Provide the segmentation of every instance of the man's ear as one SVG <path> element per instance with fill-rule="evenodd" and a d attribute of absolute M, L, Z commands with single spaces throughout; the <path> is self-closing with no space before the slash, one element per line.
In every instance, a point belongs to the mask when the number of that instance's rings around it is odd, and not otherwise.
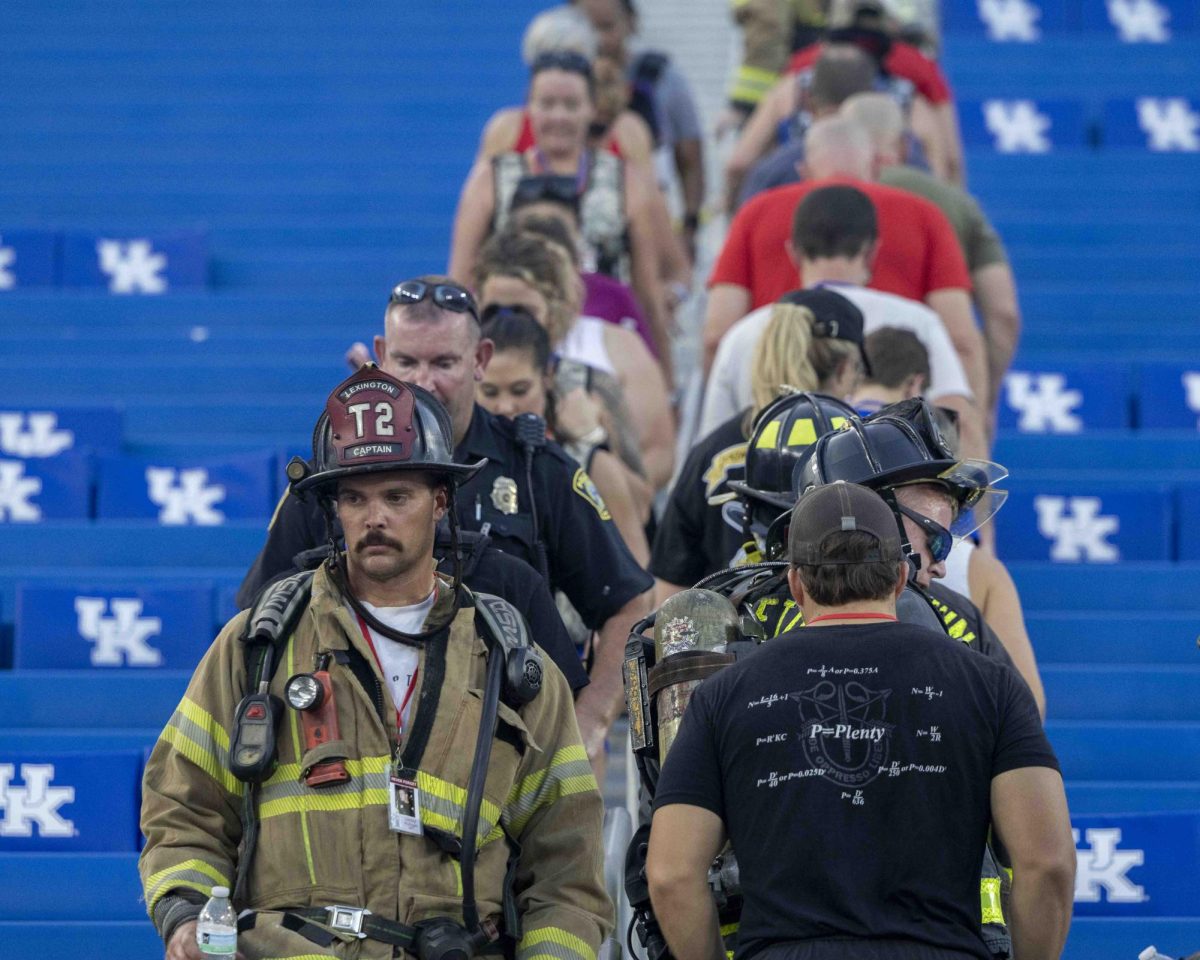
<path fill-rule="evenodd" d="M 386 338 L 382 335 L 376 335 L 373 339 L 373 350 L 376 364 L 382 368 L 383 366 L 383 359 L 386 353 Z"/>
<path fill-rule="evenodd" d="M 442 484 L 438 484 L 434 489 L 434 517 L 435 523 L 440 521 L 448 513 L 450 496 L 448 487 Z"/>
<path fill-rule="evenodd" d="M 894 599 L 898 600 L 909 582 L 909 565 L 907 559 L 899 562 L 897 569 L 898 571 L 897 580 L 894 586 Z"/>
<path fill-rule="evenodd" d="M 785 242 L 785 250 L 789 259 L 797 271 L 801 270 L 802 263 L 800 255 L 791 238 L 788 238 Z"/>
<path fill-rule="evenodd" d="M 475 352 L 475 365 L 473 374 L 475 382 L 481 382 L 487 367 L 494 353 L 494 342 L 487 338 L 481 338 L 478 343 Z"/>
<path fill-rule="evenodd" d="M 787 577 L 790 593 L 798 606 L 803 606 L 805 599 L 805 594 L 803 582 L 800 576 L 798 568 L 794 566 L 789 566 L 787 573 Z"/>
<path fill-rule="evenodd" d="M 925 392 L 927 388 L 926 376 L 920 373 L 915 373 L 906 378 L 904 386 L 905 398 L 913 398 L 922 396 Z"/>

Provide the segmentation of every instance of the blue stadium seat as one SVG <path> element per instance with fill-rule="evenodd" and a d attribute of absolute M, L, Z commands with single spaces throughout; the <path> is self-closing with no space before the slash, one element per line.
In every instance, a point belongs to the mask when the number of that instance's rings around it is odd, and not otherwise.
<path fill-rule="evenodd" d="M 1112 722 L 1052 720 L 1047 723 L 1047 733 L 1062 763 L 1064 778 L 1068 780 L 1133 782 L 1140 781 L 1200 783 L 1200 724 L 1120 720 Z M 1054 710 L 1052 698 L 1048 692 L 1047 699 L 1050 711 Z"/>
<path fill-rule="evenodd" d="M 159 234 L 124 236 L 119 233 L 67 233 L 62 240 L 62 282 L 65 287 L 103 290 L 117 294 L 162 294 L 174 289 L 201 288 L 207 285 L 208 273 L 207 237 L 203 233 L 178 231 L 170 234 Z"/>
<path fill-rule="evenodd" d="M 1069 665 L 1043 665 L 1041 673 L 1046 695 L 1048 718 L 1052 720 L 1110 720 L 1200 722 L 1200 698 L 1193 695 L 1200 686 L 1200 665 L 1189 666 L 1132 664 L 1104 665 L 1085 664 Z"/>
<path fill-rule="evenodd" d="M 1046 560 L 1063 563 L 1115 563 L 1125 561 L 1166 561 L 1174 559 L 1174 499 L 1171 487 L 1125 486 L 1080 479 L 1070 483 L 1012 483 L 1010 496 L 997 520 L 997 551 L 1007 560 Z"/>
<path fill-rule="evenodd" d="M 1070 5 L 1066 0 L 1025 0 L 1017 4 L 998 5 L 975 0 L 946 4 L 943 10 L 943 30 L 949 35 L 951 47 L 965 36 L 981 36 L 996 42 L 1031 43 L 1040 40 L 1044 32 L 1063 31 L 1068 25 L 1067 12 Z"/>
<path fill-rule="evenodd" d="M 0 749 L 0 796 L 5 803 L 4 829 L 0 834 L 0 854 L 19 852 L 137 851 L 140 837 L 136 806 L 143 756 L 137 751 L 82 753 L 15 752 L 7 747 Z"/>
<path fill-rule="evenodd" d="M 0 456 L 27 459 L 54 457 L 71 451 L 98 453 L 116 452 L 120 447 L 122 436 L 122 420 L 120 408 L 113 407 L 29 407 L 0 409 Z M 44 342 L 39 349 L 45 350 Z"/>
<path fill-rule="evenodd" d="M 0 876 L 4 877 L 6 889 L 21 893 L 0 898 L 0 923 L 48 921 L 104 921 L 147 922 L 137 867 L 137 853 L 43 853 L 0 853 Z"/>
<path fill-rule="evenodd" d="M 1200 861 L 1200 811 L 1096 816 L 1072 816 L 1072 826 L 1077 832 L 1076 844 L 1078 861 L 1074 911 L 1075 917 L 1107 916 L 1124 917 L 1200 917 L 1200 902 L 1195 895 L 1195 884 L 1179 883 L 1180 878 L 1188 875 Z"/>
<path fill-rule="evenodd" d="M 1200 598 L 1195 585 L 1200 582 L 1200 564 L 1177 564 L 1165 563 L 1108 565 L 1011 562 L 1007 565 L 1018 587 L 1025 611 L 1113 611 L 1121 614 L 1143 610 L 1159 613 L 1174 611 L 1194 613 L 1200 623 Z"/>
<path fill-rule="evenodd" d="M 1200 811 L 1200 781 L 1102 781 L 1068 780 L 1066 786 L 1069 807 L 1073 815 L 1086 815 L 1131 812 Z"/>
<path fill-rule="evenodd" d="M 1139 424 L 1142 428 L 1196 430 L 1200 427 L 1200 357 L 1190 363 L 1144 363 L 1140 365 L 1139 389 L 1138 394 Z"/>
<path fill-rule="evenodd" d="M 0 230 L 0 289 L 6 292 L 55 286 L 58 281 L 60 245 L 59 234 L 44 230 Z"/>
<path fill-rule="evenodd" d="M 1200 918 L 1193 917 L 1157 918 L 1129 917 L 1079 917 L 1073 921 L 1061 960 L 1129 960 L 1136 957 L 1149 945 L 1155 945 L 1169 956 L 1186 956 L 1200 940 Z"/>
<path fill-rule="evenodd" d="M 1088 471 L 1111 470 L 1126 471 L 1132 467 L 1143 470 L 1196 469 L 1200 461 L 1200 437 L 1193 433 L 1142 430 L 1138 431 L 1102 431 L 1076 436 L 1020 434 L 1009 431 L 999 433 L 992 457 L 1013 471 L 1019 468 Z"/>
<path fill-rule="evenodd" d="M 1061 150 L 1083 148 L 1089 143 L 1084 105 L 1079 101 L 1020 98 L 1004 99 L 996 98 L 979 101 L 959 101 L 958 110 L 964 144 L 975 147 L 989 147 L 1002 154 L 1021 153 L 1043 154 Z"/>
<path fill-rule="evenodd" d="M 1043 665 L 1076 663 L 1107 664 L 1139 663 L 1167 665 L 1200 666 L 1200 652 L 1197 648 L 1197 635 L 1200 630 L 1200 622 L 1195 614 L 1146 611 L 1138 609 L 1110 613 L 1064 612 L 1029 612 L 1026 617 L 1026 625 L 1039 663 Z"/>
<path fill-rule="evenodd" d="M 81 520 L 90 516 L 91 510 L 93 465 L 91 455 L 67 451 L 56 456 L 25 460 L 0 459 L 0 524 L 21 525 L 60 520 Z"/>
<path fill-rule="evenodd" d="M 78 960 L 83 957 L 131 960 L 162 960 L 164 947 L 149 919 L 138 921 L 120 921 L 87 919 L 83 921 L 64 921 L 0 922 L 0 956 L 16 957 L 28 952 L 31 944 L 36 944 L 38 960 Z"/>
<path fill-rule="evenodd" d="M 1123 429 L 1131 426 L 1132 368 L 1126 363 L 1082 363 L 1067 361 L 1044 360 L 1039 363 L 1017 361 L 1005 377 L 998 414 L 998 426 L 1002 429 L 1014 429 L 1024 433 L 1077 433 L 1097 429 Z"/>
<path fill-rule="evenodd" d="M 1179 525 L 1178 536 L 1179 552 L 1178 559 L 1183 562 L 1194 562 L 1200 559 L 1200 485 L 1183 486 L 1178 493 Z"/>
<path fill-rule="evenodd" d="M 228 521 L 270 517 L 274 506 L 274 455 L 265 452 L 235 455 L 209 460 L 174 458 L 151 459 L 122 456 L 101 458 L 99 464 L 97 514 L 100 519 L 140 519 L 155 520 L 164 525 L 220 526 Z"/>
<path fill-rule="evenodd" d="M 0 672 L 0 729 L 56 729 L 68 731 L 74 729 L 131 728 L 160 730 L 172 715 L 190 679 L 190 671 L 122 671 L 116 672 L 27 670 Z"/>
<path fill-rule="evenodd" d="M 3 728 L 3 740 L 6 748 L 14 752 L 49 754 L 69 752 L 106 753 L 114 751 L 133 751 L 142 755 L 155 744 L 165 723 L 165 719 L 155 727 L 107 727 L 103 729 L 40 728 Z"/>
<path fill-rule="evenodd" d="M 1200 152 L 1200 112 L 1197 108 L 1198 101 L 1183 96 L 1157 97 L 1144 96 L 1133 100 L 1114 100 L 1106 104 L 1104 113 L 1105 127 L 1105 142 L 1107 146 L 1145 149 L 1155 152 Z"/>
<path fill-rule="evenodd" d="M 133 589 L 111 585 L 102 589 L 25 584 L 18 588 L 14 645 L 14 668 L 19 669 L 73 669 L 134 667 L 173 670 L 193 670 L 213 639 L 213 588 L 211 584 L 173 585 L 148 583 Z"/>

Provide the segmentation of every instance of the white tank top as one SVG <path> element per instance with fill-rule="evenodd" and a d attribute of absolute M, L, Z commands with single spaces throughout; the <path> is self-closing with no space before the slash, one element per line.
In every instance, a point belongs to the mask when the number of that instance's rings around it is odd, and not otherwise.
<path fill-rule="evenodd" d="M 580 316 L 559 345 L 557 351 L 564 358 L 585 364 L 602 371 L 616 378 L 617 372 L 611 360 L 605 341 L 605 331 L 612 325 L 600 319 L 588 316 Z"/>
<path fill-rule="evenodd" d="M 945 563 L 946 569 L 946 576 L 940 582 L 947 587 L 971 599 L 969 584 L 969 564 L 971 556 L 976 548 L 974 543 L 968 539 L 956 541 Z"/>

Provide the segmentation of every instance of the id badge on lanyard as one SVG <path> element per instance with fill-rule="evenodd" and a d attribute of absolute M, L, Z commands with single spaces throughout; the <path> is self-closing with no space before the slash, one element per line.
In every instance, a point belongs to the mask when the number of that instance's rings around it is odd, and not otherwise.
<path fill-rule="evenodd" d="M 416 770 L 403 769 L 398 759 L 392 766 L 389 781 L 389 828 L 395 832 L 418 836 L 423 834 L 420 808 L 421 802 Z"/>

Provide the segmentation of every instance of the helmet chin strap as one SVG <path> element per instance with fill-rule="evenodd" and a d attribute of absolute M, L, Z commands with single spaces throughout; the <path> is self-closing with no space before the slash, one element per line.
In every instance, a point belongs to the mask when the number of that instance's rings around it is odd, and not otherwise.
<path fill-rule="evenodd" d="M 899 510 L 898 502 L 893 488 L 888 487 L 876 490 L 892 511 L 897 523 L 901 544 L 901 552 L 909 566 L 909 580 L 913 581 L 921 568 L 921 556 L 913 550 L 905 528 L 903 517 Z"/>

